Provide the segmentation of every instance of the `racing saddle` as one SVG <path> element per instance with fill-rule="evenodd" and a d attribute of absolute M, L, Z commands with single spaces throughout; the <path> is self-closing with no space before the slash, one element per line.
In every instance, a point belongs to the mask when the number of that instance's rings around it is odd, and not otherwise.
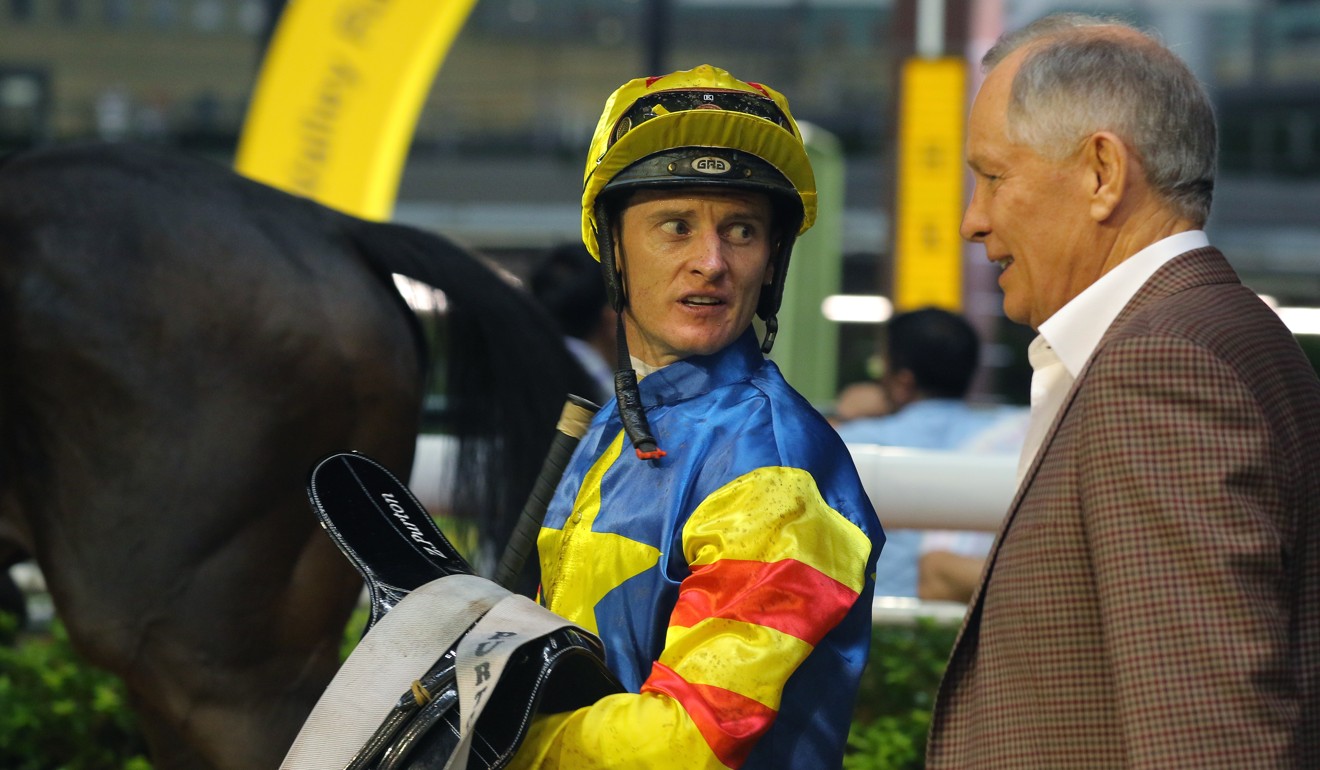
<path fill-rule="evenodd" d="M 307 490 L 322 527 L 365 579 L 370 612 L 366 631 L 308 717 L 281 766 L 281 770 L 444 770 L 451 768 L 493 770 L 505 767 L 524 739 L 534 714 L 574 710 L 623 689 L 604 664 L 604 648 L 596 637 L 531 601 L 475 574 L 410 491 L 390 471 L 363 454 L 335 453 L 314 465 Z"/>

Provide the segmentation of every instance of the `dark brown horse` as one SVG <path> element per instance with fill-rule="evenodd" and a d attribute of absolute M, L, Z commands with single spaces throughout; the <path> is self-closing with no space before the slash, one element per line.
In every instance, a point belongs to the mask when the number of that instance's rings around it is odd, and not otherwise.
<path fill-rule="evenodd" d="M 29 151 L 0 164 L 0 572 L 23 558 L 36 559 L 74 644 L 89 660 L 126 680 L 158 768 L 273 769 L 336 668 L 341 633 L 361 588 L 358 577 L 317 526 L 303 491 L 307 472 L 328 451 L 361 449 L 407 478 L 419 425 L 430 348 L 390 279 L 396 272 L 444 290 L 449 304 L 441 337 L 451 416 L 465 443 L 456 477 L 466 482 L 455 508 L 476 521 L 487 541 L 502 544 L 544 453 L 565 393 L 588 387 L 548 321 L 525 294 L 448 240 L 413 229 L 361 221 L 241 178 L 218 164 L 142 147 L 97 146 Z"/>

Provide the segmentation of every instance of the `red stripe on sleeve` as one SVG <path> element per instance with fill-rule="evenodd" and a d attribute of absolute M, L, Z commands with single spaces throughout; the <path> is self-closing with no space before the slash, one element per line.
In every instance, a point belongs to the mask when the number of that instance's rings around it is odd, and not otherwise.
<path fill-rule="evenodd" d="M 660 663 L 655 661 L 650 675 L 640 689 L 641 693 L 652 692 L 667 695 L 682 705 L 707 744 L 718 759 L 729 768 L 740 768 L 757 741 L 770 727 L 777 713 L 773 709 L 732 691 L 714 686 L 689 683 L 674 671 Z"/>
<path fill-rule="evenodd" d="M 814 645 L 846 615 L 858 596 L 857 592 L 804 563 L 789 559 L 769 563 L 744 560 L 723 559 L 711 564 L 699 566 L 683 582 L 677 604 L 671 616 L 670 626 L 691 627 L 703 619 L 712 617 L 746 622 L 771 628 Z"/>

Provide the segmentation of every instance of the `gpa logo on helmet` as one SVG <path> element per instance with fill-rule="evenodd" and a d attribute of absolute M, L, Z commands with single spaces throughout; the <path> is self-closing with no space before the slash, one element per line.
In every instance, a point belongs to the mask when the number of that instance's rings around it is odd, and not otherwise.
<path fill-rule="evenodd" d="M 714 156 L 704 156 L 693 159 L 691 163 L 692 170 L 695 172 L 708 175 L 722 175 L 727 173 L 732 170 L 732 166 L 729 162 L 722 158 Z"/>

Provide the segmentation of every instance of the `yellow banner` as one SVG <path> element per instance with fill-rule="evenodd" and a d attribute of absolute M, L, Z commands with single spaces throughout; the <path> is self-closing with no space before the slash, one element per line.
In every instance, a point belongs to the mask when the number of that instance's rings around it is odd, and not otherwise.
<path fill-rule="evenodd" d="M 959 234 L 963 205 L 963 152 L 967 80 L 966 65 L 960 58 L 912 59 L 902 67 L 898 132 L 898 170 L 894 283 L 894 304 L 899 311 L 933 305 L 957 312 L 962 310 L 962 244 Z"/>
<path fill-rule="evenodd" d="M 477 0 L 292 0 L 282 15 L 260 73 L 240 139 L 235 168 L 243 175 L 361 217 L 383 221 L 391 216 L 402 170 L 420 112 L 434 76 Z"/>

